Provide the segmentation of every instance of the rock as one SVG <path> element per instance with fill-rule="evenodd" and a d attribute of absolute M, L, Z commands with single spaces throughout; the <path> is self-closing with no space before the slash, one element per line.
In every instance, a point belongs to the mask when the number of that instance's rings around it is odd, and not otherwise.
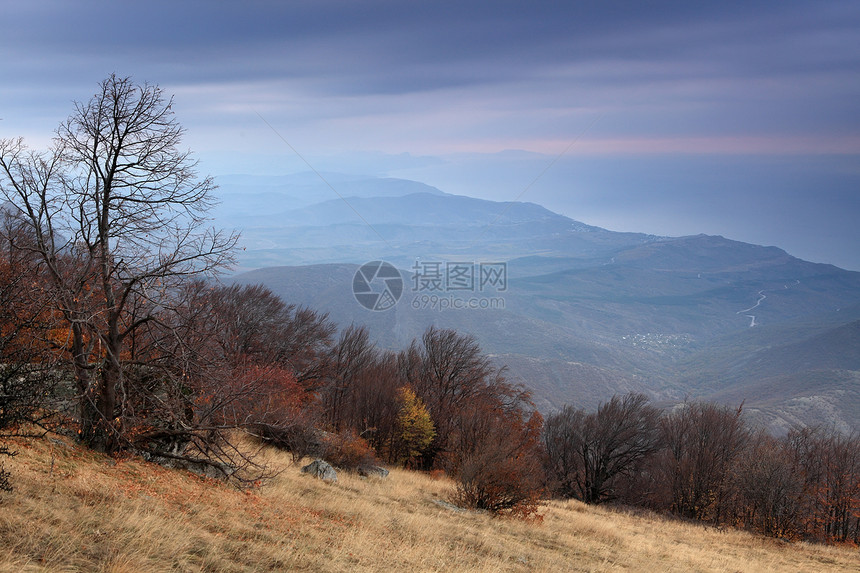
<path fill-rule="evenodd" d="M 365 477 L 371 477 L 386 478 L 389 474 L 389 470 L 378 466 L 372 465 L 363 465 L 358 467 L 358 475 Z"/>
<path fill-rule="evenodd" d="M 182 469 L 209 478 L 222 480 L 226 480 L 235 472 L 235 468 L 223 463 L 214 461 L 173 458 L 145 453 L 143 457 L 148 461 L 173 469 Z"/>
<path fill-rule="evenodd" d="M 326 462 L 320 459 L 317 459 L 301 469 L 301 473 L 307 473 L 315 477 L 324 481 L 333 483 L 337 481 L 337 475 L 333 467 Z"/>
<path fill-rule="evenodd" d="M 468 511 L 466 509 L 440 499 L 433 499 L 432 502 L 448 510 L 460 513 Z"/>
<path fill-rule="evenodd" d="M 50 443 L 57 445 L 67 448 L 69 447 L 67 443 L 65 441 L 58 439 L 49 436 L 48 439 Z"/>

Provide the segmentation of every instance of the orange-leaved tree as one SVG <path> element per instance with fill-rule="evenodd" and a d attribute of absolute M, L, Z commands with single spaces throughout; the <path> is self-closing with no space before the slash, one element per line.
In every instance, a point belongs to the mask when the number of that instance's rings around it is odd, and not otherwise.
<path fill-rule="evenodd" d="M 56 371 L 48 337 L 56 318 L 51 311 L 50 298 L 42 288 L 38 267 L 25 253 L 5 248 L 0 250 L 0 455 L 15 455 L 5 440 L 13 436 L 32 435 L 52 419 L 50 407 L 56 384 Z M 11 490 L 9 474 L 0 463 L 0 490 Z M 12 230 L 7 226 L 4 233 L 7 238 Z"/>

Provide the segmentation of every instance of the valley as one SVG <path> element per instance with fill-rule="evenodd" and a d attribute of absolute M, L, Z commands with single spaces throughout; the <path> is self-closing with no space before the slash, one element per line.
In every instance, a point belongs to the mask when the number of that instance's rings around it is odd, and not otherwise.
<path fill-rule="evenodd" d="M 235 207 L 238 195 L 228 186 L 218 223 L 241 229 L 244 243 L 239 272 L 225 281 L 264 284 L 287 301 L 325 311 L 341 327 L 354 323 L 367 325 L 377 343 L 386 348 L 401 349 L 431 324 L 473 334 L 498 364 L 507 366 L 509 377 L 533 389 L 538 407 L 547 413 L 569 403 L 592 409 L 616 393 L 639 391 L 666 405 L 686 399 L 716 399 L 744 406 L 749 416 L 780 434 L 793 424 L 829 424 L 848 429 L 860 427 L 859 388 L 852 381 L 860 368 L 860 343 L 854 343 L 860 314 L 860 273 L 798 259 L 776 247 L 752 245 L 717 236 L 662 237 L 637 233 L 611 231 L 579 222 L 529 203 L 500 203 L 452 195 L 416 182 L 390 179 L 352 181 L 344 175 L 336 177 L 345 199 L 322 199 L 332 192 L 303 175 L 299 186 L 288 177 L 268 179 L 263 191 L 245 196 L 242 209 Z M 503 292 L 492 289 L 421 291 L 415 288 L 418 262 L 443 270 L 446 265 L 504 265 L 506 283 Z M 350 287 L 359 264 L 382 259 L 401 269 L 403 297 L 387 312 L 372 312 L 357 304 Z M 264 198 L 270 216 L 257 218 L 244 215 L 256 209 L 254 197 Z M 421 303 L 426 296 L 447 297 L 446 308 Z M 451 304 L 472 299 L 475 306 Z M 498 298 L 494 306 L 478 302 Z"/>

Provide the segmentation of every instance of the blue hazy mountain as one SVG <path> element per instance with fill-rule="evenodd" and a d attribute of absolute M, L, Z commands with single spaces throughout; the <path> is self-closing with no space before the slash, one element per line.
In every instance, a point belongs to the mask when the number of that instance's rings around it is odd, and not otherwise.
<path fill-rule="evenodd" d="M 418 258 L 440 256 L 479 259 L 493 258 L 505 260 L 536 254 L 579 259 L 609 260 L 619 249 L 652 241 L 657 237 L 636 233 L 618 233 L 585 224 L 552 212 L 536 204 L 521 202 L 497 202 L 450 194 L 417 182 L 398 179 L 372 179 L 325 173 L 325 182 L 313 173 L 279 177 L 254 177 L 232 176 L 219 179 L 222 202 L 214 214 L 220 225 L 242 231 L 241 270 L 267 266 L 347 262 L 358 263 L 382 257 L 405 267 Z"/>
<path fill-rule="evenodd" d="M 494 202 L 416 188 L 416 182 L 379 180 L 386 193 L 374 194 L 374 180 L 363 179 L 352 188 L 362 192 L 303 204 L 287 200 L 297 189 L 277 180 L 270 191 L 284 199 L 264 207 L 246 198 L 245 215 L 237 211 L 218 222 L 244 229 L 243 268 L 264 267 L 235 276 L 232 281 L 264 283 L 290 302 L 309 305 L 327 312 L 338 324 L 365 323 L 381 346 L 400 349 L 431 324 L 474 334 L 496 361 L 509 367 L 509 376 L 533 387 L 539 406 L 546 412 L 567 402 L 590 407 L 618 392 L 641 390 L 666 403 L 690 397 L 745 402 L 748 413 L 779 431 L 794 423 L 828 423 L 847 429 L 860 427 L 860 344 L 856 343 L 860 316 L 860 273 L 798 259 L 776 247 L 752 245 L 717 236 L 662 237 L 609 231 L 573 220 L 534 204 Z M 504 291 L 443 292 L 438 295 L 503 300 L 503 308 L 440 311 L 426 306 L 428 293 L 418 289 L 419 266 L 454 262 L 478 267 L 482 263 L 505 263 L 507 282 Z M 392 310 L 371 313 L 356 302 L 350 288 L 359 263 L 383 259 L 402 269 L 404 296 Z"/>

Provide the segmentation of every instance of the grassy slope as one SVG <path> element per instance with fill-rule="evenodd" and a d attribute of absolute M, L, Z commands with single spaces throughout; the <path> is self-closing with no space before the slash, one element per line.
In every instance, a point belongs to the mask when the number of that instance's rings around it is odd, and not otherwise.
<path fill-rule="evenodd" d="M 678 523 L 648 514 L 635 515 L 571 502 L 551 502 L 544 507 L 541 524 L 497 519 L 479 513 L 450 511 L 433 500 L 445 500 L 454 486 L 448 481 L 394 469 L 387 480 L 367 480 L 343 473 L 338 484 L 328 485 L 304 475 L 282 453 L 264 452 L 270 464 L 284 469 L 271 483 L 248 493 L 177 470 L 169 470 L 137 460 L 114 461 L 78 448 L 70 442 L 46 439 L 18 445 L 20 455 L 5 464 L 13 473 L 16 492 L 0 495 L 0 571 L 254 571 L 277 570 L 348 571 L 790 571 L 857 570 L 860 557 L 855 549 L 784 543 L 735 531 L 721 531 L 693 524 Z"/>

